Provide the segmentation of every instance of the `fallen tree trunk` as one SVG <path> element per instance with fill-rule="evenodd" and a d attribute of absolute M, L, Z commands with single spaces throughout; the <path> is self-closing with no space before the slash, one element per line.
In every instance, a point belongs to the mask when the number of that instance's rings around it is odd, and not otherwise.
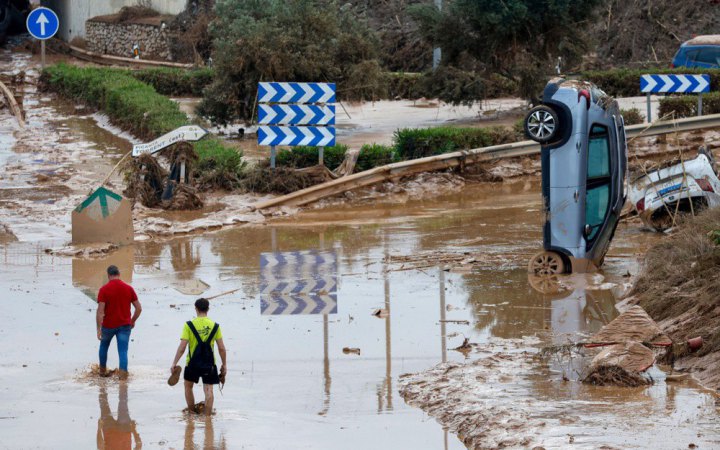
<path fill-rule="evenodd" d="M 0 82 L 0 90 L 4 95 L 7 100 L 9 107 L 16 118 L 20 127 L 24 129 L 25 125 L 23 114 L 22 110 L 18 104 L 13 94 L 10 90 L 4 83 Z"/>

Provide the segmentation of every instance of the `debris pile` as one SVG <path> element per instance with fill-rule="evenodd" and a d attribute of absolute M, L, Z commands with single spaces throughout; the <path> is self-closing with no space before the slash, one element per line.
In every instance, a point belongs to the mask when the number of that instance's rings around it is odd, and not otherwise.
<path fill-rule="evenodd" d="M 626 302 L 642 306 L 674 342 L 683 343 L 672 347 L 672 354 L 668 358 L 677 370 L 692 371 L 697 379 L 706 386 L 712 388 L 720 388 L 720 307 L 717 302 L 720 289 L 720 246 L 714 237 L 720 228 L 720 209 L 710 209 L 695 217 L 683 221 L 672 236 L 651 248 L 646 255 L 642 271 L 637 278 Z M 704 344 L 694 353 L 687 351 L 685 342 L 698 336 L 703 338 Z"/>
<path fill-rule="evenodd" d="M 655 363 L 655 354 L 651 348 L 669 348 L 672 344 L 669 338 L 640 306 L 632 306 L 604 327 L 583 345 L 587 348 L 604 347 L 593 359 L 588 367 L 582 380 L 585 383 L 604 386 L 609 385 L 628 387 L 634 387 L 652 384 L 652 379 L 644 375 L 645 371 Z"/>

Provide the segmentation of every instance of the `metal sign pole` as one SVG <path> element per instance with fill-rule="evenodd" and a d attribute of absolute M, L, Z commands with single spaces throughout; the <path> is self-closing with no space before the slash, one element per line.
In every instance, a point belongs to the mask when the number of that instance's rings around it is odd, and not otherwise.
<path fill-rule="evenodd" d="M 652 118 L 651 99 L 651 94 L 649 93 L 647 93 L 647 121 L 648 123 L 652 122 Z"/>
<path fill-rule="evenodd" d="M 41 40 L 41 68 L 44 69 L 46 65 L 46 59 L 45 54 L 46 56 L 46 45 L 45 40 Z"/>
<path fill-rule="evenodd" d="M 701 92 L 698 96 L 698 111 L 697 116 L 702 116 L 703 114 L 703 96 Z"/>
<path fill-rule="evenodd" d="M 319 164 L 320 166 L 324 165 L 324 147 L 320 146 L 322 147 L 319 147 Z"/>
<path fill-rule="evenodd" d="M 276 148 L 275 146 L 271 146 L 270 164 L 270 168 L 275 169 L 276 165 Z"/>

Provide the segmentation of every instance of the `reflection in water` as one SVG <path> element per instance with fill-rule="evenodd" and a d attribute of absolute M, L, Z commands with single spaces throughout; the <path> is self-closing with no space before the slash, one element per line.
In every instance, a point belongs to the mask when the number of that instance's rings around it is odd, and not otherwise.
<path fill-rule="evenodd" d="M 110 264 L 119 267 L 121 279 L 127 283 L 132 283 L 135 249 L 134 245 L 129 245 L 121 247 L 107 255 L 96 258 L 73 258 L 72 263 L 72 284 L 95 302 L 99 290 L 107 281 L 106 269 Z"/>
<path fill-rule="evenodd" d="M 201 258 L 199 252 L 194 248 L 192 239 L 182 239 L 173 241 L 169 244 L 171 259 L 171 263 L 177 278 L 181 280 L 189 279 L 193 277 L 196 269 L 201 262 Z"/>
<path fill-rule="evenodd" d="M 389 272 L 386 265 L 383 270 L 384 280 L 384 307 L 386 314 L 384 318 L 385 324 L 386 371 L 382 383 L 377 387 L 378 407 L 378 414 L 384 411 L 392 411 L 393 407 L 392 396 L 393 396 L 392 387 L 392 357 L 391 322 L 390 285 Z M 387 249 L 386 247 L 386 261 L 387 259 Z"/>
<path fill-rule="evenodd" d="M 128 384 L 125 382 L 121 382 L 119 388 L 117 414 L 117 419 L 114 418 L 109 405 L 107 390 L 105 385 L 100 386 L 99 399 L 99 403 L 101 416 L 98 420 L 97 439 L 97 448 L 101 450 L 127 450 L 134 449 L 138 450 L 142 448 L 142 442 L 136 428 L 136 422 L 130 419 L 128 404 Z"/>
<path fill-rule="evenodd" d="M 184 445 L 183 450 L 225 450 L 228 448 L 224 436 L 221 435 L 220 441 L 216 444 L 212 417 L 206 417 L 200 418 L 194 415 L 188 414 L 186 417 L 186 424 Z M 202 423 L 204 430 L 204 437 L 201 445 L 196 445 L 195 438 L 195 431 L 198 423 Z"/>

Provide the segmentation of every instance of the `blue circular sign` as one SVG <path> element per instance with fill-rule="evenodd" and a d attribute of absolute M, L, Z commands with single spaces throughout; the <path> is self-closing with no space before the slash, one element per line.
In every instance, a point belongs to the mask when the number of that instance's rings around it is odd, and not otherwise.
<path fill-rule="evenodd" d="M 48 8 L 44 7 L 39 7 L 30 12 L 26 21 L 26 26 L 29 33 L 38 40 L 45 40 L 51 38 L 56 34 L 59 28 L 59 19 L 55 12 Z"/>

